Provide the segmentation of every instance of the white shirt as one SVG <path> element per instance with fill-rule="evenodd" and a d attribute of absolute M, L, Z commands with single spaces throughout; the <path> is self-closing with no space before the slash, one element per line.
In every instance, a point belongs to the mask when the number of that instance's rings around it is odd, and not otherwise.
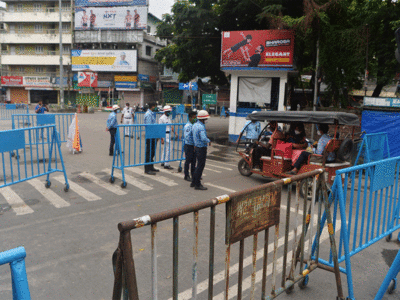
<path fill-rule="evenodd" d="M 128 119 L 132 118 L 133 110 L 133 108 L 131 107 L 126 107 L 126 105 L 122 111 L 122 116 L 123 114 L 124 118 L 130 118 Z"/>
<path fill-rule="evenodd" d="M 159 118 L 159 124 L 171 124 L 171 120 L 164 114 Z M 166 128 L 166 132 L 170 132 L 171 128 L 171 126 L 167 125 Z"/>

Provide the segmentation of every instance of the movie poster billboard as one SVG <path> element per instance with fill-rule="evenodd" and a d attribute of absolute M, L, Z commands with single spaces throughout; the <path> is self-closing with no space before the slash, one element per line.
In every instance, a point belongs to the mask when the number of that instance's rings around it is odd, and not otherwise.
<path fill-rule="evenodd" d="M 137 72 L 137 50 L 72 50 L 71 57 L 72 55 L 72 71 L 113 72 Z"/>
<path fill-rule="evenodd" d="M 148 4 L 148 0 L 75 0 L 75 7 L 85 7 L 104 6 L 147 6 Z"/>
<path fill-rule="evenodd" d="M 222 68 L 231 67 L 245 69 L 279 67 L 293 69 L 294 31 L 290 30 L 261 30 L 259 31 L 230 31 L 222 32 L 221 63 Z"/>
<path fill-rule="evenodd" d="M 145 6 L 121 6 L 119 7 L 79 7 L 75 8 L 75 30 L 108 30 L 106 29 L 130 30 L 134 29 L 143 30 L 147 29 L 147 14 L 148 8 Z"/>

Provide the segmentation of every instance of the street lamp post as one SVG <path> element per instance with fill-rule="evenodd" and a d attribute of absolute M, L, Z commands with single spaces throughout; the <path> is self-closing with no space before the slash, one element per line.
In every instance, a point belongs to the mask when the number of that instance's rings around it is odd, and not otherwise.
<path fill-rule="evenodd" d="M 63 106 L 64 104 L 64 99 L 63 80 L 63 56 L 62 37 L 62 2 L 63 1 L 59 0 L 59 46 L 60 62 L 59 73 L 60 80 L 59 84 L 60 94 L 60 105 Z"/>

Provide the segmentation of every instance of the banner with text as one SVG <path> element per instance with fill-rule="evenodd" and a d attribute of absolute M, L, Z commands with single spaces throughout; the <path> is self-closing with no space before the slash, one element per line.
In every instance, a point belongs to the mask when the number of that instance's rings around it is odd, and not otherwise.
<path fill-rule="evenodd" d="M 110 29 L 129 30 L 136 29 L 140 30 L 147 29 L 147 22 L 148 6 L 122 6 L 118 7 L 75 7 L 75 30 L 103 30 Z"/>
<path fill-rule="evenodd" d="M 1 76 L 1 84 L 4 86 L 23 86 L 23 77 L 21 76 Z"/>
<path fill-rule="evenodd" d="M 80 71 L 109 72 L 137 72 L 137 50 L 72 50 L 72 71 Z"/>
<path fill-rule="evenodd" d="M 258 31 L 227 31 L 222 33 L 221 64 L 221 68 L 234 68 L 243 69 L 280 67 L 281 68 L 293 68 L 294 35 L 294 31 L 290 30 L 260 30 Z"/>
<path fill-rule="evenodd" d="M 97 73 L 91 72 L 78 72 L 78 86 L 81 87 L 97 87 L 98 85 L 98 77 Z"/>
<path fill-rule="evenodd" d="M 114 79 L 115 83 L 115 87 L 118 89 L 136 89 L 138 86 L 137 80 L 137 76 L 115 76 Z"/>
<path fill-rule="evenodd" d="M 75 0 L 75 7 L 80 7 L 80 6 L 84 7 L 93 6 L 126 6 L 141 5 L 145 6 L 148 5 L 148 0 Z"/>
<path fill-rule="evenodd" d="M 42 76 L 24 76 L 23 79 L 23 85 L 26 87 L 51 87 L 52 85 L 50 81 L 50 77 Z"/>

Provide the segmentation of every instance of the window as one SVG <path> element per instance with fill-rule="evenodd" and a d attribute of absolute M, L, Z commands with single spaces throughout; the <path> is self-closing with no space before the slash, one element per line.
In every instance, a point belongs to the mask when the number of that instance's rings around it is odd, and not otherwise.
<path fill-rule="evenodd" d="M 34 11 L 41 11 L 42 7 L 43 6 L 39 3 L 34 3 L 33 8 Z"/>
<path fill-rule="evenodd" d="M 151 56 L 152 54 L 152 47 L 148 46 L 146 46 L 146 54 L 147 56 Z"/>
<path fill-rule="evenodd" d="M 69 46 L 65 45 L 63 45 L 63 54 L 68 54 L 70 50 L 69 51 Z"/>
<path fill-rule="evenodd" d="M 63 2 L 62 5 L 62 11 L 66 11 L 70 10 L 70 3 L 66 2 Z"/>
<path fill-rule="evenodd" d="M 20 45 L 19 48 L 19 52 L 20 54 L 24 54 L 25 49 L 24 45 Z"/>
<path fill-rule="evenodd" d="M 35 24 L 34 27 L 34 32 L 37 33 L 41 33 L 43 31 L 43 27 L 42 24 Z"/>
<path fill-rule="evenodd" d="M 38 73 L 43 73 L 43 67 L 41 66 L 36 66 L 35 68 L 35 72 Z"/>
<path fill-rule="evenodd" d="M 63 23 L 62 26 L 62 31 L 64 32 L 68 32 L 69 30 L 69 24 L 67 23 Z"/>
<path fill-rule="evenodd" d="M 25 67 L 21 66 L 19 68 L 18 66 L 18 71 L 22 73 L 26 70 L 23 68 Z"/>
<path fill-rule="evenodd" d="M 149 26 L 147 26 L 147 33 L 149 33 L 150 35 L 151 31 L 151 27 Z"/>
<path fill-rule="evenodd" d="M 18 5 L 17 3 L 17 10 L 18 12 L 23 11 L 23 4 L 19 3 Z"/>
<path fill-rule="evenodd" d="M 35 46 L 35 53 L 40 54 L 44 53 L 44 47 L 42 46 Z"/>
<path fill-rule="evenodd" d="M 18 24 L 18 32 L 20 33 L 24 32 L 24 25 L 22 24 Z"/>
<path fill-rule="evenodd" d="M 8 6 L 8 10 L 9 12 L 13 12 L 14 10 L 14 5 L 13 4 L 9 4 Z"/>

